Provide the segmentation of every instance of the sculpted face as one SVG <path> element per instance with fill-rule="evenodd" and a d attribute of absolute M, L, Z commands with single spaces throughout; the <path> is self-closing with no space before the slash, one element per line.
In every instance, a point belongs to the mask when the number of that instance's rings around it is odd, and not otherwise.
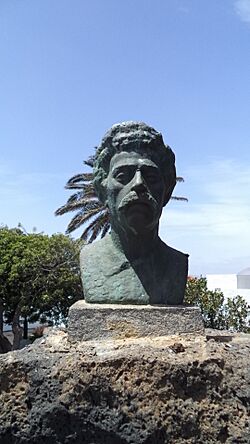
<path fill-rule="evenodd" d="M 113 156 L 111 161 L 109 173 L 106 181 L 107 193 L 107 202 L 111 215 L 113 223 L 117 224 L 125 231 L 131 231 L 136 234 L 151 230 L 158 225 L 159 220 L 162 210 L 164 199 L 165 186 L 160 168 L 149 158 L 135 152 L 121 152 Z"/>

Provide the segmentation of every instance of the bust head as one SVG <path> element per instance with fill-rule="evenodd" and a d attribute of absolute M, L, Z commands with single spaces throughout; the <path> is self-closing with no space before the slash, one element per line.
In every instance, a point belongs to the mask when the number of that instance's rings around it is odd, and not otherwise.
<path fill-rule="evenodd" d="M 158 224 L 163 206 L 168 202 L 176 183 L 175 156 L 169 146 L 165 146 L 161 134 L 144 123 L 138 122 L 124 122 L 113 126 L 105 135 L 97 151 L 94 169 L 94 182 L 97 194 L 100 200 L 107 205 L 110 211 L 112 227 L 117 225 L 126 230 L 131 230 L 135 233 L 153 229 Z"/>

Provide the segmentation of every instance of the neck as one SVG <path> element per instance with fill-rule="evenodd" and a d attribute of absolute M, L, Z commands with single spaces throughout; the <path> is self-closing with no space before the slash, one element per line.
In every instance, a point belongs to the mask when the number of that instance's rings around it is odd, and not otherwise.
<path fill-rule="evenodd" d="M 131 260 L 139 258 L 148 255 L 159 241 L 158 230 L 158 225 L 152 231 L 148 231 L 144 233 L 136 234 L 132 232 L 127 232 L 120 229 L 115 229 L 115 227 L 112 227 L 111 234 L 112 240 L 114 244 L 119 250 L 123 252 L 127 258 Z"/>

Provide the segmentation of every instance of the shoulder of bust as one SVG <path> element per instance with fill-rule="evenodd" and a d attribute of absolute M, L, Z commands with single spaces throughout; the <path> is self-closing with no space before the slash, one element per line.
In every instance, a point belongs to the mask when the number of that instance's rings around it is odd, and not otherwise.
<path fill-rule="evenodd" d="M 103 238 L 93 243 L 84 245 L 81 249 L 80 254 L 80 258 L 85 258 L 88 256 L 96 255 L 94 256 L 98 257 L 96 256 L 102 256 L 102 255 L 110 246 L 110 235 L 108 234 Z"/>
<path fill-rule="evenodd" d="M 177 257 L 184 259 L 182 260 L 187 260 L 189 256 L 189 254 L 185 253 L 182 252 L 171 247 L 167 247 L 170 248 L 172 254 Z"/>
<path fill-rule="evenodd" d="M 173 248 L 163 243 L 165 252 L 166 252 L 167 256 L 176 262 L 187 264 L 189 255 Z"/>

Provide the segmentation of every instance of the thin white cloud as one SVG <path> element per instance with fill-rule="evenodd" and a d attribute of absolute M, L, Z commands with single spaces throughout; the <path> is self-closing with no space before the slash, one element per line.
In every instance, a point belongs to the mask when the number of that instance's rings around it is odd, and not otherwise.
<path fill-rule="evenodd" d="M 62 179 L 62 174 L 44 173 L 18 173 L 11 171 L 6 167 L 6 168 L 2 165 L 0 168 L 0 177 L 2 185 L 0 188 L 0 195 L 1 205 L 7 204 L 11 201 L 16 205 L 20 205 L 29 203 L 31 204 L 41 199 L 44 194 L 42 191 L 43 188 L 48 189 L 48 187 L 52 187 L 55 180 Z"/>
<path fill-rule="evenodd" d="M 250 199 L 249 195 L 250 185 L 250 166 L 231 160 L 213 162 L 209 165 L 192 168 L 184 174 L 187 184 L 191 190 L 190 200 L 187 204 L 179 202 L 173 204 L 163 212 L 161 226 L 161 235 L 168 243 L 174 247 L 190 253 L 191 271 L 195 274 L 214 272 L 235 272 L 250 265 Z M 248 257 L 248 263 L 245 262 Z"/>
<path fill-rule="evenodd" d="M 235 3 L 235 8 L 236 12 L 242 21 L 249 23 L 250 23 L 250 0 L 236 0 Z"/>
<path fill-rule="evenodd" d="M 59 206 L 63 204 L 66 199 L 63 187 L 68 177 L 65 173 L 25 172 L 19 172 L 11 170 L 7 165 L 0 165 L 0 200 L 1 204 L 0 219 L 0 225 L 7 225 L 11 227 L 17 226 L 20 221 L 29 232 L 35 225 L 39 231 L 51 232 L 64 231 L 66 226 L 66 221 L 54 217 L 54 212 Z"/>

